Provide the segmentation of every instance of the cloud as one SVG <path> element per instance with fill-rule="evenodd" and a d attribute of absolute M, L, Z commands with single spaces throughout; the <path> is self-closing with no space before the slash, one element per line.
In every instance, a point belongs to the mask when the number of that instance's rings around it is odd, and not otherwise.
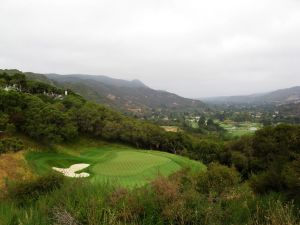
<path fill-rule="evenodd" d="M 0 68 L 18 68 L 25 71 L 42 72 L 103 74 L 125 79 L 140 79 L 153 88 L 167 90 L 189 97 L 243 94 L 266 91 L 300 84 L 299 66 L 300 56 L 300 2 L 296 0 L 243 0 L 182 1 L 176 0 L 130 0 L 126 1 L 116 0 L 26 0 L 2 0 L 0 10 Z"/>

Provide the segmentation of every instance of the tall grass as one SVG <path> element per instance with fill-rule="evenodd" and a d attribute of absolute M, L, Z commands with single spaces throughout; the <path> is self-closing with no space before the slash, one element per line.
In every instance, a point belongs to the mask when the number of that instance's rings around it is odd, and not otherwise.
<path fill-rule="evenodd" d="M 300 223 L 300 213 L 299 208 L 295 207 L 295 205 L 291 202 L 284 203 L 279 199 L 273 198 L 273 197 L 272 193 L 271 195 L 267 196 L 261 198 L 256 205 L 255 210 L 255 211 L 251 216 L 250 225 L 292 225 L 296 224 L 299 225 Z"/>
<path fill-rule="evenodd" d="M 277 193 L 258 197 L 254 196 L 246 185 L 236 187 L 217 198 L 211 199 L 210 195 L 197 192 L 193 186 L 193 178 L 182 172 L 169 178 L 159 178 L 147 186 L 134 189 L 127 189 L 108 183 L 91 183 L 83 179 L 66 179 L 61 186 L 39 194 L 38 198 L 33 201 L 28 201 L 24 197 L 22 205 L 13 197 L 8 197 L 0 201 L 0 225 L 89 225 L 99 225 L 103 224 L 116 225 L 135 225 L 165 224 L 192 225 L 205 224 L 209 225 L 216 224 L 222 224 L 227 225 L 231 224 L 268 225 L 293 225 L 299 224 L 299 210 L 291 203 L 285 203 Z"/>

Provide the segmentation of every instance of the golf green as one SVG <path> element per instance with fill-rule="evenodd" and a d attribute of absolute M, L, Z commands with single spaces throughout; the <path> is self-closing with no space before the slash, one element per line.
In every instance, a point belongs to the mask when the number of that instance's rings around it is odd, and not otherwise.
<path fill-rule="evenodd" d="M 26 159 L 34 170 L 39 174 L 43 174 L 52 170 L 53 167 L 67 168 L 74 164 L 83 163 L 91 164 L 89 165 L 91 166 L 79 172 L 86 172 L 90 174 L 89 178 L 91 182 L 108 182 L 117 183 L 124 186 L 140 186 L 145 184 L 159 175 L 167 176 L 185 167 L 189 167 L 195 170 L 203 170 L 206 168 L 202 163 L 180 156 L 164 152 L 148 150 L 138 150 L 124 146 L 107 146 L 105 147 L 85 149 L 76 154 L 70 150 L 66 150 L 63 152 L 54 153 L 44 152 L 30 152 L 26 155 Z"/>

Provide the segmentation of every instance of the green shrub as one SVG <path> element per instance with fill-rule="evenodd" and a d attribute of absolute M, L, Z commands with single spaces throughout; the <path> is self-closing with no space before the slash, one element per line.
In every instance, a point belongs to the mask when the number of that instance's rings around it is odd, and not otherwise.
<path fill-rule="evenodd" d="M 253 175 L 250 180 L 250 185 L 254 191 L 256 193 L 261 194 L 265 194 L 271 191 L 275 191 L 278 192 L 283 190 L 284 188 L 283 178 L 282 177 L 280 173 L 276 173 L 275 171 L 269 170 L 270 171 L 263 172 L 257 175 Z"/>
<path fill-rule="evenodd" d="M 291 203 L 283 203 L 282 201 L 278 200 L 271 199 L 269 202 L 259 201 L 256 205 L 256 209 L 254 213 L 253 213 L 249 224 L 252 225 L 299 225 L 300 221 L 299 213 L 299 209 L 295 208 L 295 206 Z"/>
<path fill-rule="evenodd" d="M 300 161 L 300 157 L 297 157 L 299 158 L 295 160 L 291 163 L 285 166 L 285 167 L 283 170 L 282 174 L 287 191 L 287 195 L 292 199 L 293 199 L 299 203 L 300 203 Z"/>
<path fill-rule="evenodd" d="M 229 168 L 229 167 L 214 163 L 213 163 L 211 164 L 210 164 L 207 171 L 200 174 L 198 178 L 197 185 L 197 191 L 201 193 L 208 194 L 213 193 L 217 195 L 218 196 L 222 194 L 228 190 L 228 189 L 232 188 L 238 184 L 240 179 L 238 172 L 233 168 Z"/>
<path fill-rule="evenodd" d="M 14 134 L 16 132 L 16 128 L 14 124 L 10 123 L 9 122 L 6 126 L 6 133 L 10 135 Z"/>
<path fill-rule="evenodd" d="M 54 190 L 60 188 L 63 183 L 63 176 L 55 174 L 51 174 L 41 177 L 39 177 L 33 180 L 29 180 L 21 182 L 18 182 L 9 186 L 8 190 L 8 194 L 9 198 L 17 202 L 18 204 L 23 205 L 27 203 L 32 202 L 36 200 L 41 196 L 53 191 Z"/>
<path fill-rule="evenodd" d="M 208 140 L 203 140 L 198 142 L 194 148 L 195 148 L 195 153 L 194 153 L 196 158 L 201 160 L 202 161 L 206 164 L 208 164 L 214 161 L 218 161 L 220 157 L 221 147 L 222 146 L 214 141 Z"/>
<path fill-rule="evenodd" d="M 6 130 L 6 127 L 9 122 L 9 117 L 8 115 L 1 112 L 0 113 L 0 130 L 2 131 Z"/>
<path fill-rule="evenodd" d="M 5 138 L 0 140 L 0 155 L 1 153 L 12 152 L 16 152 L 22 150 L 24 146 L 22 141 L 16 138 L 12 138 L 13 137 L 9 138 Z"/>

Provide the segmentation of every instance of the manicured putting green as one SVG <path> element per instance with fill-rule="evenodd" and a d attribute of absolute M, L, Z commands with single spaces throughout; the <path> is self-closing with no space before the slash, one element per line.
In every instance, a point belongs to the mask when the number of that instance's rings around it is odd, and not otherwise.
<path fill-rule="evenodd" d="M 206 168 L 202 163 L 180 156 L 164 152 L 145 150 L 138 150 L 126 147 L 114 147 L 116 146 L 107 147 L 86 149 L 75 155 L 71 150 L 66 150 L 62 153 L 32 152 L 28 153 L 26 157 L 32 168 L 40 174 L 42 174 L 52 170 L 52 167 L 56 167 L 67 168 L 73 164 L 82 163 L 90 164 L 90 167 L 81 171 L 87 172 L 91 175 L 88 179 L 92 182 L 115 182 L 125 186 L 141 186 L 153 179 L 159 175 L 167 176 L 185 167 L 189 167 L 194 170 L 203 170 Z"/>

